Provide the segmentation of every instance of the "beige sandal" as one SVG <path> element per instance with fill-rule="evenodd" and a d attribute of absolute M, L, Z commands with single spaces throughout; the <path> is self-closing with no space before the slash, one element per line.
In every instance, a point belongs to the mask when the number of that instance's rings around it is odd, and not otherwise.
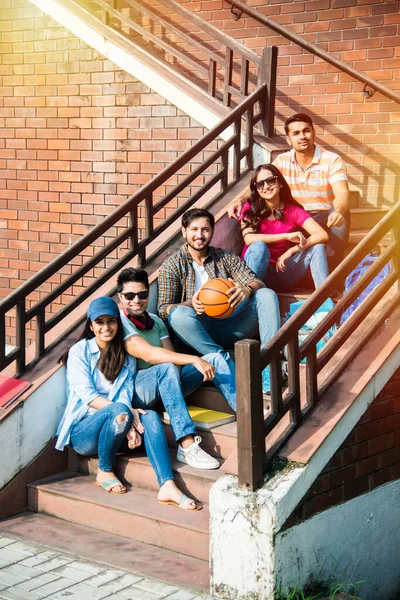
<path fill-rule="evenodd" d="M 178 507 L 184 510 L 195 511 L 201 510 L 202 509 L 202 505 L 198 503 L 184 494 L 183 493 L 179 501 L 180 502 L 178 502 L 171 500 L 159 500 L 157 501 L 161 504 L 170 505 Z M 188 501 L 192 501 L 195 503 L 195 507 L 193 508 L 186 507 L 185 504 L 188 504 Z"/>
<path fill-rule="evenodd" d="M 98 482 L 100 481 L 96 480 L 96 484 L 100 486 L 107 492 L 113 494 L 125 494 L 127 491 L 124 485 L 115 477 L 113 477 L 108 480 L 103 482 Z M 112 490 L 118 485 L 123 486 L 123 490 L 117 491 Z"/>

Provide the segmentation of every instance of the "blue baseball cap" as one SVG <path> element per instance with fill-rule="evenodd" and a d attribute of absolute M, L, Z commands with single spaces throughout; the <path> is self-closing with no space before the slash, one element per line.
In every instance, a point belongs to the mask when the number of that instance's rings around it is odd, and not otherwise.
<path fill-rule="evenodd" d="M 118 317 L 120 313 L 117 303 L 113 299 L 109 297 L 102 297 L 94 299 L 90 304 L 87 315 L 91 322 L 96 319 L 100 316 L 104 315 L 108 315 Z"/>

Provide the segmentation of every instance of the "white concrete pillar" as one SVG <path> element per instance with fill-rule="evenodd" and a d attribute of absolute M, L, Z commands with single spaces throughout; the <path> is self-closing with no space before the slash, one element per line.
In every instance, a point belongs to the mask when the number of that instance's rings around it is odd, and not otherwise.
<path fill-rule="evenodd" d="M 226 600 L 273 600 L 275 588 L 275 569 L 274 546 L 275 534 L 290 513 L 293 502 L 290 491 L 302 472 L 302 468 L 292 467 L 277 474 L 264 484 L 262 488 L 255 492 L 250 492 L 237 486 L 237 477 L 228 475 L 221 477 L 212 487 L 210 493 L 210 557 L 211 593 Z"/>

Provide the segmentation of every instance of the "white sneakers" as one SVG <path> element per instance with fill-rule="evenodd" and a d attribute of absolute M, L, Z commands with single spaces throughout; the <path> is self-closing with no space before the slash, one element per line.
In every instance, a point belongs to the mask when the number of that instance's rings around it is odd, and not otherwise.
<path fill-rule="evenodd" d="M 206 453 L 199 445 L 201 442 L 201 436 L 196 436 L 193 443 L 189 447 L 185 449 L 179 444 L 177 454 L 177 460 L 183 463 L 185 463 L 195 468 L 208 470 L 220 468 L 218 460 Z"/>

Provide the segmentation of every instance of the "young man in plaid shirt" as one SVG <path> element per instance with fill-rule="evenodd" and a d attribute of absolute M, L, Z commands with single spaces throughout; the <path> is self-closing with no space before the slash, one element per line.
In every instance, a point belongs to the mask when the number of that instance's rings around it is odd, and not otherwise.
<path fill-rule="evenodd" d="M 158 278 L 158 312 L 182 341 L 202 355 L 212 352 L 219 352 L 227 356 L 225 349 L 232 347 L 237 340 L 254 337 L 258 332 L 263 348 L 280 328 L 280 318 L 278 300 L 276 294 L 265 286 L 244 263 L 238 256 L 228 251 L 213 247 L 210 244 L 214 229 L 214 216 L 205 209 L 191 209 L 182 216 L 182 234 L 186 243 L 181 249 L 163 263 Z M 223 319 L 210 318 L 205 315 L 204 308 L 198 298 L 200 288 L 206 281 L 216 277 L 231 278 L 236 285 L 229 291 L 230 303 L 235 309 L 231 316 Z M 267 394 L 270 390 L 269 366 L 262 373 L 263 391 Z"/>

